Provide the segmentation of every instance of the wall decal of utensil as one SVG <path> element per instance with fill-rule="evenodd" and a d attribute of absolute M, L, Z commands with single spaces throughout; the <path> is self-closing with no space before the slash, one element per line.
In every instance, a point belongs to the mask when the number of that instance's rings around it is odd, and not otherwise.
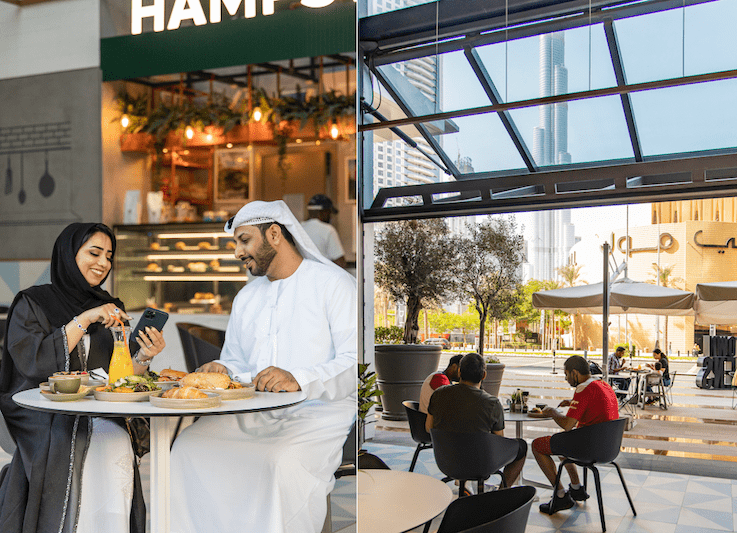
<path fill-rule="evenodd" d="M 48 171 L 48 150 L 45 153 L 45 171 L 39 182 L 39 191 L 43 197 L 47 198 L 53 194 L 55 187 L 55 182 L 53 178 Z"/>
<path fill-rule="evenodd" d="M 23 163 L 23 159 L 24 155 L 22 152 L 20 155 L 20 190 L 18 195 L 18 199 L 20 204 L 24 204 L 26 199 L 26 193 L 24 189 Z"/>
<path fill-rule="evenodd" d="M 5 186 L 5 195 L 10 195 L 12 192 L 12 179 L 11 160 L 10 155 L 8 155 L 7 166 Z"/>

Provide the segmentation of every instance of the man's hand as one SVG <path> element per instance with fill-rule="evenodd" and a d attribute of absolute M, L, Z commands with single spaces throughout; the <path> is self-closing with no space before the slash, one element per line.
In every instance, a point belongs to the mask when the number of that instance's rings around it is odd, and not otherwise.
<path fill-rule="evenodd" d="M 300 391 L 301 387 L 290 372 L 273 366 L 270 366 L 257 374 L 253 381 L 257 391 L 276 392 L 293 392 Z"/>
<path fill-rule="evenodd" d="M 562 401 L 561 401 L 558 407 L 566 407 L 570 406 L 571 402 L 571 401 L 567 399 Z"/>
<path fill-rule="evenodd" d="M 214 372 L 219 373 L 228 374 L 228 369 L 223 365 L 215 361 L 213 361 L 205 364 L 198 368 L 195 372 Z"/>

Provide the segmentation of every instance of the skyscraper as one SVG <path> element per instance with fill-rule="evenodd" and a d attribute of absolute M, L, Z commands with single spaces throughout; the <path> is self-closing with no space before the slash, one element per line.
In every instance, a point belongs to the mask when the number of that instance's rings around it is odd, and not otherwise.
<path fill-rule="evenodd" d="M 570 250 L 575 242 L 574 227 L 572 223 L 570 209 L 551 211 L 539 211 L 534 213 L 530 239 L 527 243 L 527 252 L 526 279 L 552 280 L 557 277 L 556 269 L 565 264 Z M 541 166 L 571 163 L 571 158 L 567 145 L 568 108 L 567 103 L 539 106 L 539 125 L 534 128 L 532 155 L 537 165 Z M 568 72 L 564 64 L 565 42 L 563 32 L 539 36 L 539 96 L 543 97 L 567 93 Z"/>

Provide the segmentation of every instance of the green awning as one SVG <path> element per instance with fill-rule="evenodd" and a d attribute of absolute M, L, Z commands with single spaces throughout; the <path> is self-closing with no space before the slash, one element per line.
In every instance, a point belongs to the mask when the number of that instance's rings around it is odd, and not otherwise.
<path fill-rule="evenodd" d="M 353 52 L 356 50 L 356 4 L 352 2 L 336 2 L 331 5 L 318 9 L 301 9 L 280 11 L 270 16 L 258 16 L 254 18 L 229 20 L 214 24 L 186 27 L 175 30 L 114 37 L 101 39 L 101 65 L 104 81 L 109 81 L 283 60 Z"/>

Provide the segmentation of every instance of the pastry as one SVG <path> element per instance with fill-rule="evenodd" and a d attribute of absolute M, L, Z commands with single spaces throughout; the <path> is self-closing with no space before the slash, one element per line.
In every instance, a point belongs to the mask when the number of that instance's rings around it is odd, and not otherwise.
<path fill-rule="evenodd" d="M 227 374 L 212 372 L 195 372 L 187 375 L 181 380 L 181 384 L 186 387 L 194 387 L 200 389 L 225 389 L 229 388 L 231 381 Z"/>
<path fill-rule="evenodd" d="M 203 241 L 198 243 L 198 248 L 206 250 L 209 250 L 211 247 L 210 243 L 205 241 Z"/>
<path fill-rule="evenodd" d="M 182 378 L 188 374 L 182 371 L 178 371 L 171 369 L 164 369 L 158 374 L 162 378 L 166 378 L 171 380 L 178 381 Z"/>
<path fill-rule="evenodd" d="M 209 397 L 204 393 L 193 387 L 182 387 L 180 388 L 173 388 L 166 391 L 162 394 L 162 398 L 185 399 L 204 399 Z"/>
<path fill-rule="evenodd" d="M 187 264 L 188 269 L 193 272 L 205 272 L 207 269 L 207 264 L 203 262 L 191 262 Z"/>
<path fill-rule="evenodd" d="M 155 263 L 149 263 L 146 268 L 147 271 L 155 272 L 159 272 L 162 270 L 160 266 L 159 268 L 159 265 Z"/>
<path fill-rule="evenodd" d="M 160 244 L 157 242 L 152 242 L 150 245 L 150 249 L 155 250 L 159 250 L 160 248 Z"/>
<path fill-rule="evenodd" d="M 236 246 L 235 242 L 231 240 L 226 243 L 226 249 L 233 250 L 235 250 Z"/>
<path fill-rule="evenodd" d="M 186 244 L 182 241 L 178 241 L 175 245 L 176 248 L 180 250 L 185 250 L 186 248 Z"/>

